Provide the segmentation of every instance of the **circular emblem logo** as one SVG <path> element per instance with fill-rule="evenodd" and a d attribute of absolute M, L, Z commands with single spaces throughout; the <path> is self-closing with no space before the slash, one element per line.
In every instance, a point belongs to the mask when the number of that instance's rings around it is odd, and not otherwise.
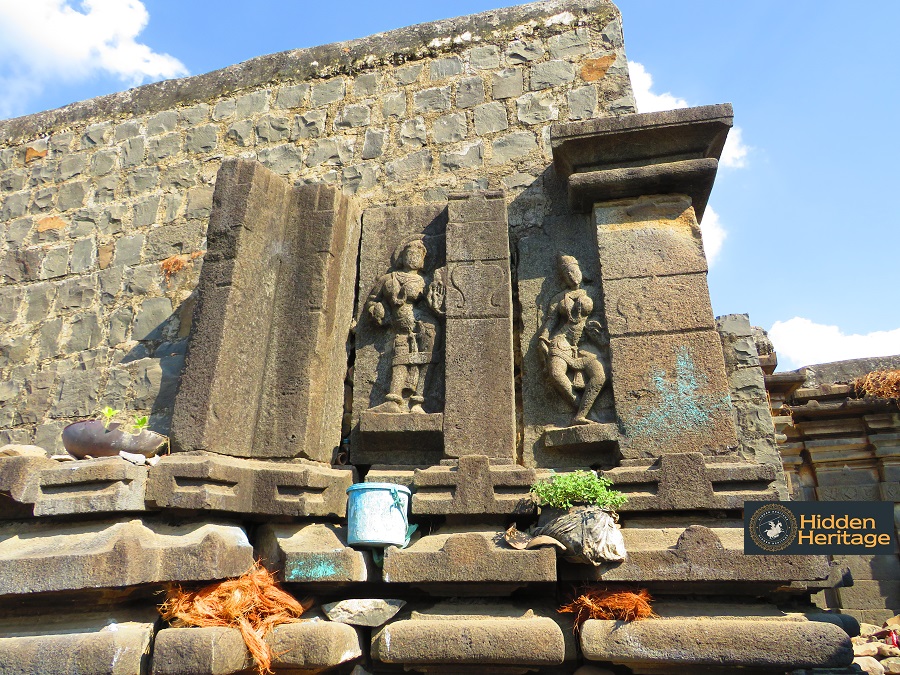
<path fill-rule="evenodd" d="M 794 542 L 798 529 L 795 517 L 788 508 L 780 504 L 768 504 L 758 508 L 751 518 L 749 528 L 752 539 L 759 547 L 767 551 L 776 552 L 784 549 Z"/>

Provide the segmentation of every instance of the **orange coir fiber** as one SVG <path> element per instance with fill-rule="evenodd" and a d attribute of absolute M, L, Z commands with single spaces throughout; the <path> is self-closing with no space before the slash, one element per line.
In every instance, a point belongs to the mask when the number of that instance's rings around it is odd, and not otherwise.
<path fill-rule="evenodd" d="M 175 627 L 231 627 L 239 629 L 246 644 L 254 659 L 259 673 L 272 673 L 271 665 L 273 656 L 270 647 L 263 638 L 277 625 L 299 621 L 302 614 L 314 604 L 311 598 L 300 601 L 278 587 L 273 574 L 257 562 L 245 574 L 238 578 L 210 584 L 196 591 L 188 591 L 176 585 L 168 588 L 166 600 L 159 607 L 160 614 Z"/>
<path fill-rule="evenodd" d="M 900 399 L 900 370 L 885 370 L 871 372 L 854 380 L 853 385 L 857 396 L 864 396 L 895 399 Z"/>
<path fill-rule="evenodd" d="M 572 602 L 559 608 L 558 613 L 575 613 L 575 626 L 577 630 L 587 619 L 595 619 L 633 621 L 656 617 L 650 605 L 652 598 L 646 590 L 642 589 L 636 592 L 599 590 L 588 588 Z"/>

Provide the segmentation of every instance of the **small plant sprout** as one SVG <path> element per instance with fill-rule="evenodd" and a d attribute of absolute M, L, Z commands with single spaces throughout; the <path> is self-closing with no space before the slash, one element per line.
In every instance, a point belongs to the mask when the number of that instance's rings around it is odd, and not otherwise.
<path fill-rule="evenodd" d="M 109 406 L 105 406 L 101 411 L 101 415 L 103 416 L 104 427 L 108 428 L 114 419 L 117 414 L 122 411 L 113 408 Z"/>
<path fill-rule="evenodd" d="M 149 422 L 149 416 L 136 416 L 132 425 L 134 434 L 139 433 L 144 430 L 148 426 Z"/>
<path fill-rule="evenodd" d="M 608 479 L 598 475 L 592 471 L 579 470 L 570 473 L 554 475 L 550 478 L 536 481 L 531 487 L 531 491 L 536 495 L 540 504 L 555 508 L 567 509 L 576 504 L 585 504 L 594 505 L 604 509 L 615 510 L 622 506 L 627 500 L 626 496 L 620 492 L 610 488 L 612 482 Z"/>

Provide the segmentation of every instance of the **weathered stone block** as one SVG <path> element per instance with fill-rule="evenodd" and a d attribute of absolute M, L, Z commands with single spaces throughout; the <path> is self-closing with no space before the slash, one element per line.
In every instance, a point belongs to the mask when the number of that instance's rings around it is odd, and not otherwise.
<path fill-rule="evenodd" d="M 663 665 L 671 669 L 677 663 L 683 667 L 707 665 L 736 667 L 741 666 L 765 669 L 792 669 L 806 667 L 837 667 L 849 665 L 853 657 L 849 636 L 839 626 L 820 622 L 767 619 L 735 619 L 674 618 L 670 619 L 624 623 L 615 621 L 588 620 L 581 628 L 581 645 L 585 658 L 594 661 L 609 661 L 615 664 Z M 770 646 L 765 650 L 759 650 L 760 641 Z"/>
<path fill-rule="evenodd" d="M 499 102 L 493 102 L 477 106 L 474 112 L 474 126 L 476 135 L 483 135 L 508 129 L 507 112 L 505 106 Z"/>
<path fill-rule="evenodd" d="M 796 581 L 823 582 L 828 579 L 831 568 L 826 556 L 798 555 L 743 555 L 744 530 L 740 527 L 709 527 L 693 525 L 687 528 L 621 528 L 628 556 L 626 561 L 588 570 L 578 564 L 561 567 L 559 574 L 562 579 L 581 580 L 586 576 L 596 581 L 646 583 L 656 582 L 703 583 L 708 591 L 713 583 L 718 583 L 722 592 L 739 593 L 739 587 L 751 594 L 760 593 L 763 588 L 770 589 Z"/>
<path fill-rule="evenodd" d="M 430 112 L 448 110 L 451 106 L 451 90 L 449 86 L 445 86 L 422 90 L 414 93 L 413 98 L 414 108 L 416 112 Z"/>
<path fill-rule="evenodd" d="M 557 60 L 551 60 L 546 62 L 538 63 L 531 68 L 530 83 L 530 88 L 535 91 L 569 84 L 574 81 L 575 75 L 575 65 L 567 61 Z"/>
<path fill-rule="evenodd" d="M 493 153 L 491 164 L 500 164 L 524 157 L 538 148 L 537 142 L 533 133 L 525 131 L 511 133 L 496 139 L 492 142 Z"/>
<path fill-rule="evenodd" d="M 516 98 L 517 116 L 520 122 L 527 124 L 536 124 L 558 119 L 559 113 L 559 109 L 553 97 L 548 93 L 533 93 L 529 93 Z"/>
<path fill-rule="evenodd" d="M 22 524 L 0 526 L 0 595 L 21 594 L 94 588 L 111 588 L 169 581 L 203 581 L 241 575 L 253 564 L 253 551 L 241 527 L 210 523 L 173 526 L 151 521 L 132 520 L 115 522 L 93 522 L 89 524 Z"/>
<path fill-rule="evenodd" d="M 131 675 L 142 672 L 150 649 L 154 631 L 155 612 L 130 612 L 126 610 L 104 615 L 95 614 L 69 615 L 38 615 L 0 621 L 0 667 L 5 675 L 22 675 L 39 673 L 43 675 L 68 675 L 72 673 L 117 675 Z"/>
<path fill-rule="evenodd" d="M 346 88 L 345 81 L 341 78 L 337 78 L 320 84 L 314 84 L 311 89 L 310 104 L 313 107 L 318 107 L 344 99 Z"/>
<path fill-rule="evenodd" d="M 613 202 L 607 202 L 593 212 L 598 231 L 597 241 L 603 278 L 607 280 L 676 274 L 702 273 L 707 271 L 707 264 L 703 249 L 700 230 L 688 197 L 684 195 L 655 195 Z"/>
<path fill-rule="evenodd" d="M 413 666 L 448 664 L 459 670 L 467 665 L 498 668 L 505 666 L 552 666 L 562 664 L 567 657 L 566 638 L 560 625 L 550 618 L 535 615 L 529 610 L 514 618 L 503 618 L 501 608 L 495 608 L 497 616 L 466 614 L 467 607 L 456 609 L 456 615 L 439 613 L 414 615 L 412 619 L 395 621 L 373 633 L 371 653 L 374 659 L 383 663 Z"/>
<path fill-rule="evenodd" d="M 653 457 L 672 452 L 702 452 L 706 454 L 720 454 L 737 445 L 720 339 L 714 330 L 665 335 L 615 337 L 610 341 L 612 384 L 617 414 L 630 440 L 621 448 L 624 457 Z M 633 354 L 644 354 L 647 358 L 635 360 Z"/>
<path fill-rule="evenodd" d="M 865 609 L 885 607 L 892 609 L 900 606 L 900 580 L 854 580 L 854 585 L 836 589 L 841 607 L 860 609 Z"/>
<path fill-rule="evenodd" d="M 347 546 L 345 528 L 330 524 L 315 523 L 303 525 L 264 525 L 258 535 L 258 552 L 269 569 L 279 570 L 282 580 L 292 583 L 327 582 L 361 582 L 380 578 L 380 574 L 372 562 L 371 553 L 353 549 Z"/>
<path fill-rule="evenodd" d="M 523 71 L 519 68 L 512 68 L 503 70 L 493 74 L 492 79 L 492 96 L 494 100 L 501 99 L 512 98 L 521 95 L 524 90 Z"/>
<path fill-rule="evenodd" d="M 440 169 L 443 171 L 454 171 L 460 169 L 481 167 L 483 164 L 484 148 L 482 142 L 477 142 L 464 145 L 459 151 L 453 152 L 442 152 L 440 156 Z"/>
<path fill-rule="evenodd" d="M 346 489 L 354 482 L 351 470 L 332 469 L 326 465 L 295 463 L 278 463 L 232 458 L 208 454 L 191 454 L 177 453 L 163 457 L 151 470 L 147 493 L 147 501 L 159 508 L 218 510 L 250 514 L 305 516 L 344 516 L 346 509 Z"/>
<path fill-rule="evenodd" d="M 485 98 L 484 81 L 481 77 L 477 77 L 462 78 L 457 85 L 456 92 L 456 107 L 463 109 L 470 108 L 484 102 Z"/>
<path fill-rule="evenodd" d="M 624 512 L 709 509 L 742 509 L 744 501 L 750 500 L 763 501 L 778 499 L 774 481 L 776 477 L 774 466 L 739 461 L 736 457 L 729 460 L 705 462 L 703 454 L 688 452 L 664 455 L 649 467 L 622 466 L 603 472 L 604 476 L 612 480 L 617 489 L 625 493 L 630 501 L 620 509 Z"/>
<path fill-rule="evenodd" d="M 352 311 L 359 218 L 351 200 L 330 187 L 317 185 L 293 186 L 252 161 L 227 159 L 219 173 L 208 235 L 208 247 L 199 282 L 199 297 L 185 369 L 173 417 L 172 436 L 178 447 L 248 457 L 300 457 L 329 462 L 334 448 L 339 444 L 346 359 L 345 346 Z M 242 423 L 249 416 L 256 424 Z"/>
<path fill-rule="evenodd" d="M 239 629 L 224 627 L 190 628 L 166 628 L 157 633 L 154 641 L 152 659 L 152 675 L 233 675 L 251 667 L 253 662 Z"/>
<path fill-rule="evenodd" d="M 449 143 L 463 140 L 467 134 L 467 125 L 465 113 L 452 113 L 438 118 L 434 121 L 433 132 L 434 143 Z"/>
<path fill-rule="evenodd" d="M 512 309 L 508 231 L 505 200 L 502 192 L 485 193 L 460 193 L 451 196 L 446 234 L 447 275 L 449 281 L 446 300 L 446 340 L 444 440 L 445 452 L 452 457 L 473 454 L 481 454 L 513 461 L 515 457 L 515 397 L 513 384 Z M 486 447 L 480 429 L 492 429 L 491 443 Z"/>
<path fill-rule="evenodd" d="M 205 628 L 168 628 L 159 632 L 154 643 L 152 675 L 235 675 L 249 670 L 254 663 L 237 628 L 209 627 Z M 266 638 L 273 653 L 272 665 L 276 672 L 321 672 L 362 656 L 360 632 L 348 625 L 319 620 L 277 625 Z"/>
<path fill-rule="evenodd" d="M 384 560 L 384 581 L 394 583 L 444 583 L 449 582 L 472 583 L 510 584 L 519 585 L 532 582 L 556 582 L 556 548 L 549 547 L 520 551 L 496 544 L 501 537 L 499 532 L 466 532 L 464 533 L 438 534 L 423 537 L 404 549 L 387 547 Z M 500 595 L 506 595 L 509 589 L 505 586 L 496 589 Z M 483 594 L 492 594 L 490 587 L 484 587 Z"/>
<path fill-rule="evenodd" d="M 23 496 L 26 501 L 34 502 L 34 516 L 49 516 L 84 513 L 125 512 L 145 511 L 144 496 L 147 477 L 147 467 L 134 465 L 119 457 L 113 457 L 58 464 L 53 467 L 46 467 L 33 474 L 27 493 Z"/>
<path fill-rule="evenodd" d="M 633 279 L 605 280 L 604 290 L 607 325 L 610 336 L 635 335 L 686 330 L 714 329 L 715 325 L 705 273 L 668 276 L 656 276 Z"/>
<path fill-rule="evenodd" d="M 522 514 L 532 512 L 535 506 L 529 492 L 535 477 L 533 470 L 511 464 L 491 466 L 487 456 L 468 455 L 460 458 L 456 465 L 433 466 L 425 470 L 415 469 L 413 484 L 415 488 L 412 500 L 412 512 L 417 515 L 456 514 L 487 515 L 492 514 Z"/>
<path fill-rule="evenodd" d="M 351 438 L 351 459 L 354 463 L 435 464 L 443 455 L 442 441 L 444 388 L 443 383 L 443 324 L 426 297 L 428 287 L 444 278 L 446 213 L 444 206 L 370 208 L 365 212 L 360 258 L 354 382 L 353 427 Z M 403 326 L 395 323 L 391 286 L 396 278 L 416 289 L 412 297 L 397 295 L 400 306 L 409 311 L 431 338 L 416 341 L 416 354 L 424 353 L 429 356 L 406 357 L 407 343 L 402 344 L 403 360 L 421 360 L 422 364 L 396 365 L 398 379 L 405 371 L 406 377 L 394 383 L 397 406 L 391 410 L 382 407 L 392 389 L 394 351 Z M 407 253 L 414 248 L 416 269 L 408 268 Z M 418 404 L 423 412 L 406 412 Z M 424 245 L 424 260 L 418 260 L 423 251 L 419 241 Z M 382 309 L 381 320 L 375 318 Z"/>

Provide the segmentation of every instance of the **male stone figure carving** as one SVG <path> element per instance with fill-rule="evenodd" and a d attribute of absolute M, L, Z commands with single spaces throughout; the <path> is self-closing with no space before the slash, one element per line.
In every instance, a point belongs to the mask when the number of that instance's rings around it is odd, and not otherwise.
<path fill-rule="evenodd" d="M 577 425 L 592 424 L 587 416 L 607 381 L 606 369 L 597 354 L 579 347 L 584 333 L 600 350 L 608 347 L 608 340 L 604 337 L 601 324 L 595 320 L 586 320 L 593 311 L 593 301 L 581 285 L 583 278 L 577 259 L 571 256 L 559 254 L 557 260 L 559 274 L 568 289 L 556 295 L 552 300 L 539 337 L 539 349 L 552 384 L 569 404 L 578 409 L 571 423 Z M 580 402 L 576 393 L 576 389 L 584 389 Z"/>
<path fill-rule="evenodd" d="M 374 285 L 367 299 L 365 310 L 378 325 L 391 327 L 395 334 L 391 358 L 391 379 L 389 391 L 384 402 L 369 410 L 379 413 L 426 413 L 423 408 L 425 383 L 432 365 L 440 359 L 434 350 L 437 339 L 437 318 L 444 316 L 444 303 L 445 289 L 438 270 L 426 293 L 426 282 L 422 274 L 426 258 L 426 247 L 421 235 L 400 244 L 392 258 L 394 270 L 381 276 Z M 428 308 L 422 307 L 423 299 Z"/>

